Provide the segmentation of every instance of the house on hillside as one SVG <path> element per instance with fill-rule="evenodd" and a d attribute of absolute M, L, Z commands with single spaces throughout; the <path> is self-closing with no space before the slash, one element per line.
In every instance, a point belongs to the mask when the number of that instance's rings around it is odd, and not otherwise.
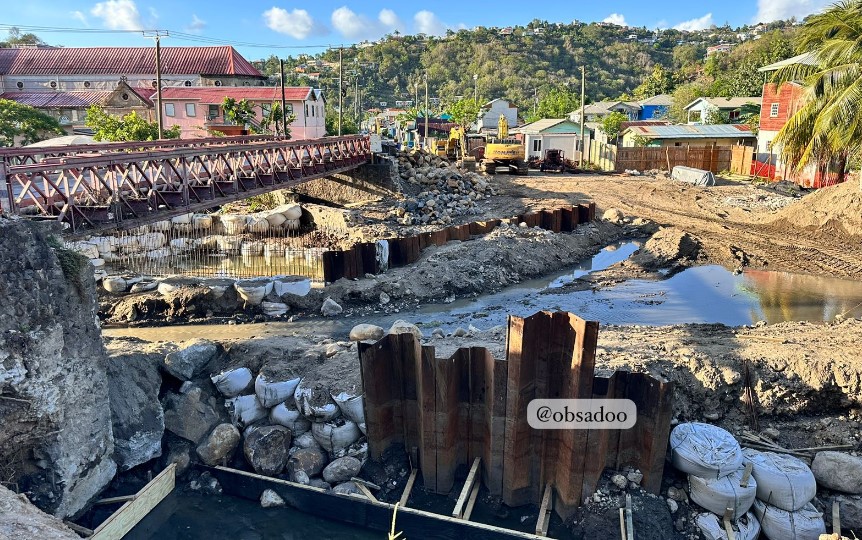
<path fill-rule="evenodd" d="M 149 97 L 153 90 L 142 90 L 131 87 L 121 79 L 113 90 L 74 90 L 62 92 L 26 91 L 2 92 L 0 98 L 14 101 L 37 108 L 58 121 L 68 134 L 91 134 L 92 130 L 85 125 L 86 111 L 91 105 L 99 105 L 109 114 L 121 116 L 134 112 L 143 118 L 152 122 L 155 118 L 154 103 Z"/>
<path fill-rule="evenodd" d="M 708 47 L 706 55 L 708 57 L 718 53 L 728 53 L 733 49 L 733 45 L 724 43 L 717 45 Z"/>
<path fill-rule="evenodd" d="M 213 131 L 229 134 L 242 134 L 243 126 L 236 126 L 226 116 L 222 106 L 225 97 L 231 97 L 238 101 L 245 99 L 255 106 L 255 123 L 259 124 L 271 109 L 273 102 L 281 102 L 281 87 L 244 87 L 170 87 L 162 90 L 163 113 L 163 122 L 165 126 L 180 125 L 182 138 L 209 137 Z M 325 100 L 320 90 L 308 87 L 285 87 L 286 115 L 295 115 L 295 120 L 289 126 L 292 139 L 313 139 L 325 136 Z"/>
<path fill-rule="evenodd" d="M 623 147 L 636 147 L 645 140 L 648 147 L 708 146 L 730 146 L 738 144 L 754 145 L 756 138 L 749 125 L 718 124 L 714 125 L 633 125 L 626 128 L 621 134 Z"/>
<path fill-rule="evenodd" d="M 619 112 L 626 115 L 630 121 L 638 120 L 642 108 L 637 102 L 611 101 L 603 101 L 586 105 L 583 110 L 584 117 L 586 122 L 599 122 L 608 115 L 613 112 Z M 580 108 L 570 113 L 570 120 L 579 123 L 581 116 L 581 110 Z"/>
<path fill-rule="evenodd" d="M 759 107 L 762 98 L 754 96 L 755 97 L 701 97 L 696 99 L 686 106 L 684 110 L 687 112 L 687 124 L 704 124 L 710 115 L 719 112 L 726 116 L 731 124 L 740 121 L 743 108 L 748 105 L 756 107 Z"/>
<path fill-rule="evenodd" d="M 588 148 L 591 137 L 591 130 L 585 126 L 584 137 L 585 144 L 581 145 L 580 140 L 580 125 L 567 119 L 543 119 L 512 130 L 513 135 L 523 135 L 527 159 L 534 157 L 542 158 L 548 149 L 558 149 L 563 151 L 565 156 L 570 159 L 578 159 L 581 147 Z"/>
<path fill-rule="evenodd" d="M 505 116 L 510 128 L 514 128 L 518 123 L 518 109 L 508 100 L 501 98 L 497 98 L 481 106 L 477 119 L 477 131 L 481 133 L 490 131 L 496 133 L 501 115 Z"/>
<path fill-rule="evenodd" d="M 639 112 L 638 120 L 646 121 L 663 118 L 666 114 L 673 101 L 671 95 L 665 94 L 661 94 L 636 102 L 641 108 Z"/>

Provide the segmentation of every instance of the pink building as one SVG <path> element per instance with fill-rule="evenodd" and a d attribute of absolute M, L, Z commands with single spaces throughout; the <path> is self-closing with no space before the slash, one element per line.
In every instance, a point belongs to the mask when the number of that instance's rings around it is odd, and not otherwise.
<path fill-rule="evenodd" d="M 162 107 L 163 123 L 165 127 L 180 125 L 182 138 L 211 137 L 210 131 L 219 131 L 229 135 L 242 134 L 243 127 L 232 125 L 225 116 L 221 105 L 227 96 L 239 101 L 245 99 L 255 106 L 256 119 L 259 123 L 269 111 L 273 103 L 281 101 L 281 87 L 254 87 L 248 86 L 230 87 L 169 87 L 162 90 Z M 325 133 L 325 99 L 320 90 L 309 87 L 285 87 L 286 112 L 296 118 L 289 126 L 292 139 L 309 139 L 323 137 Z M 155 103 L 157 95 L 153 94 L 151 98 Z"/>

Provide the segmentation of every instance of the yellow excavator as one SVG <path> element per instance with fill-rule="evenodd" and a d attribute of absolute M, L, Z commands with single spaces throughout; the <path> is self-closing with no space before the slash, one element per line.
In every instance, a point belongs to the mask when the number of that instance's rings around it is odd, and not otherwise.
<path fill-rule="evenodd" d="M 508 137 L 508 123 L 505 116 L 501 114 L 498 124 L 498 132 L 496 137 L 491 137 L 487 139 L 483 158 L 480 164 L 481 170 L 488 174 L 496 173 L 497 168 L 505 166 L 511 174 L 528 175 L 528 166 L 525 157 L 525 149 L 522 142 Z"/>

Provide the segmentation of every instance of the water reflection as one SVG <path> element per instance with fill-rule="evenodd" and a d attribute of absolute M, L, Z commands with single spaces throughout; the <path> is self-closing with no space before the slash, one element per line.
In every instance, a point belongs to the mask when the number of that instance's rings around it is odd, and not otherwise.
<path fill-rule="evenodd" d="M 761 317 L 770 323 L 790 320 L 831 321 L 838 315 L 849 317 L 862 317 L 862 283 L 855 281 L 834 278 L 776 272 L 758 271 L 749 271 L 744 273 L 744 279 L 741 289 L 757 296 Z"/>

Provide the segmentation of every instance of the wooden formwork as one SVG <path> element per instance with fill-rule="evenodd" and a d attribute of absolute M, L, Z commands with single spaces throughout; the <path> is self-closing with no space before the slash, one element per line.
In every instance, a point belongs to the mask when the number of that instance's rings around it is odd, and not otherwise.
<path fill-rule="evenodd" d="M 495 359 L 486 348 L 475 347 L 458 349 L 450 358 L 436 358 L 434 347 L 422 346 L 412 334 L 388 335 L 375 344 L 361 344 L 359 353 L 364 391 L 366 425 L 371 459 L 379 459 L 392 445 L 403 445 L 409 453 L 416 449 L 425 488 L 438 493 L 448 493 L 455 484 L 456 471 L 480 458 L 482 483 L 509 506 L 541 503 L 546 485 L 552 486 L 556 496 L 555 511 L 565 520 L 584 500 L 593 494 L 604 467 L 634 466 L 644 473 L 643 487 L 655 493 L 659 491 L 670 427 L 672 384 L 645 374 L 617 372 L 609 376 L 596 376 L 594 369 L 598 324 L 564 312 L 541 312 L 527 318 L 509 317 L 506 360 Z M 630 430 L 535 430 L 528 424 L 527 407 L 533 399 L 584 399 L 593 398 L 632 399 L 638 408 L 637 424 Z"/>
<path fill-rule="evenodd" d="M 432 246 L 441 246 L 450 241 L 468 241 L 473 236 L 487 234 L 503 223 L 515 224 L 524 223 L 531 227 L 539 227 L 556 233 L 573 231 L 579 224 L 587 223 L 595 220 L 595 203 L 582 204 L 562 207 L 557 209 L 536 211 L 505 219 L 496 219 L 452 226 L 436 231 L 420 233 L 409 237 L 385 239 L 389 246 L 388 267 L 401 267 L 416 262 L 425 248 Z M 322 258 L 324 281 L 331 283 L 343 277 L 350 279 L 363 277 L 367 274 L 375 274 L 380 272 L 380 261 L 376 260 L 376 243 L 362 243 L 345 250 L 331 250 L 324 252 Z"/>

